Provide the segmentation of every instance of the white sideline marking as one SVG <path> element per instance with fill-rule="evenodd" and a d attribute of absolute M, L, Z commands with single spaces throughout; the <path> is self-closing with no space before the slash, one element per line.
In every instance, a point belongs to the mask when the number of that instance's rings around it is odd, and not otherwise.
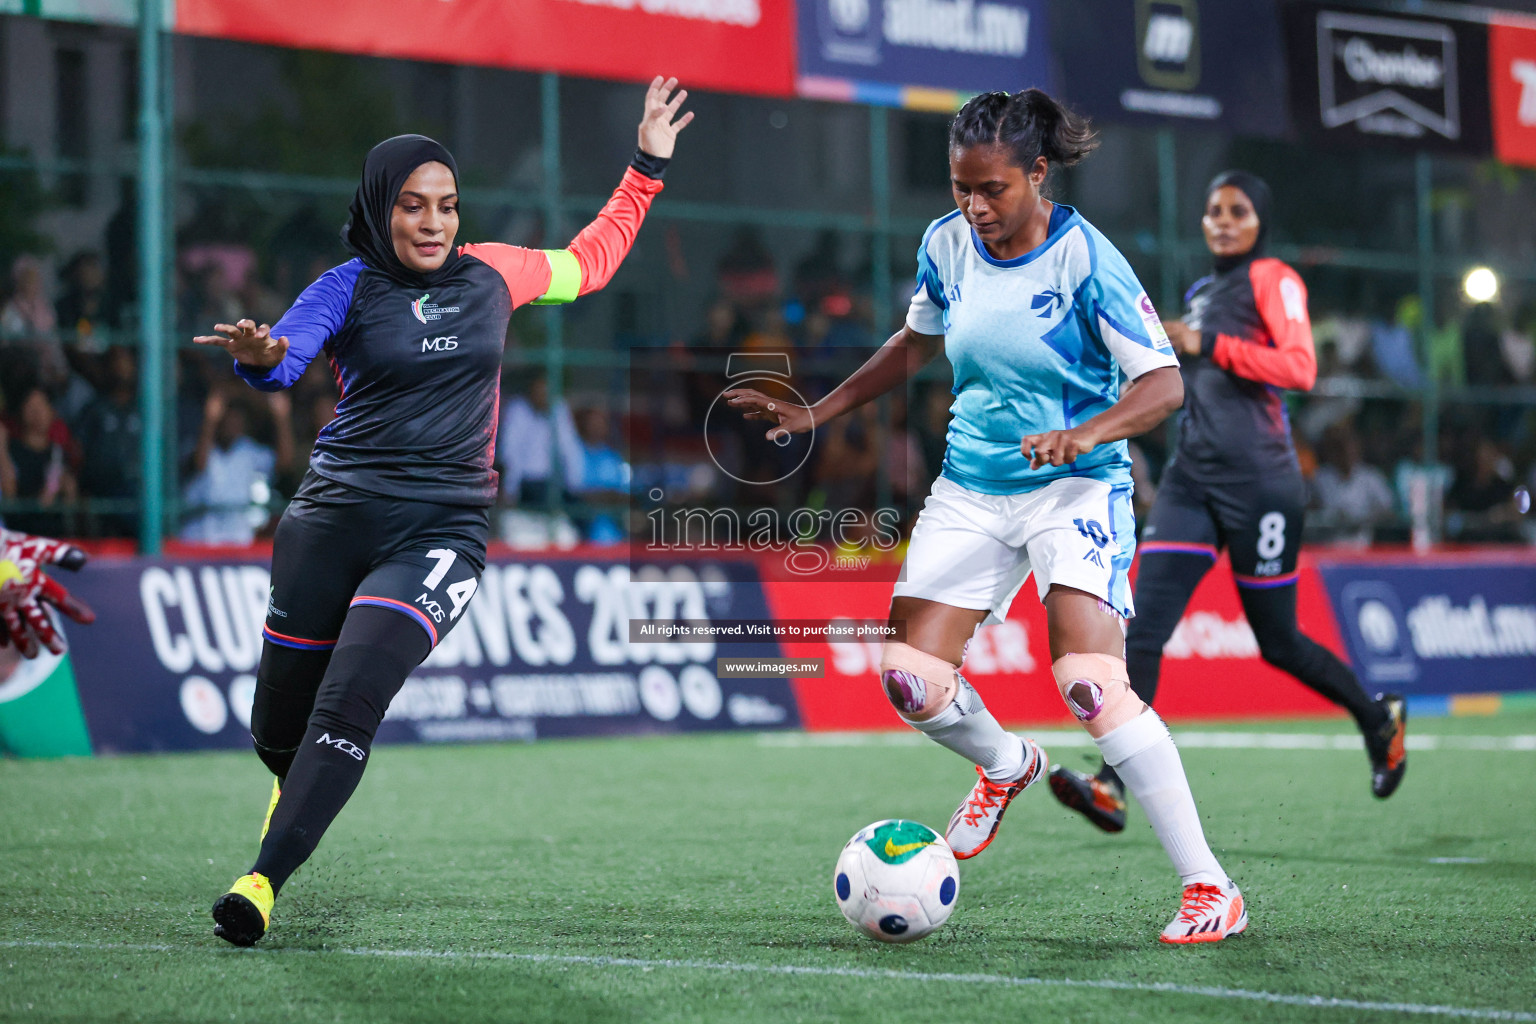
<path fill-rule="evenodd" d="M 1358 734 L 1231 732 L 1177 730 L 1173 733 L 1176 744 L 1183 748 L 1256 749 L 1361 750 L 1364 743 Z M 759 746 L 789 748 L 883 746 L 916 746 L 926 741 L 923 734 L 913 731 L 896 732 L 837 732 L 815 733 L 777 732 L 759 733 Z M 1409 733 L 1404 743 L 1410 751 L 1456 750 L 1536 752 L 1536 735 L 1490 736 L 1460 735 L 1427 735 Z M 1038 730 L 1025 733 L 1048 749 L 1055 747 L 1093 747 L 1093 739 L 1082 730 Z"/>
<path fill-rule="evenodd" d="M 1487 858 L 1462 856 L 1449 856 L 1447 857 L 1432 857 L 1427 859 L 1427 863 L 1436 864 L 1483 864 L 1487 863 Z"/>
<path fill-rule="evenodd" d="M 1308 1007 L 1440 1016 L 1483 1020 L 1536 1022 L 1536 1013 L 1518 1011 L 1425 1004 L 1369 1001 L 1321 996 L 1291 995 L 1213 986 L 1192 986 L 1169 983 L 1144 983 L 1105 979 L 1013 977 L 1003 975 L 905 971 L 885 969 L 760 964 L 695 960 L 647 959 L 621 957 L 361 948 L 236 950 L 194 950 L 163 944 L 74 943 L 0 940 L 0 948 L 16 948 L 157 953 L 178 952 L 202 952 L 222 956 L 325 955 L 459 961 L 498 961 L 609 968 L 670 969 L 782 976 L 816 976 L 875 980 L 999 985 L 1006 987 L 1076 988 L 1183 995 Z"/>

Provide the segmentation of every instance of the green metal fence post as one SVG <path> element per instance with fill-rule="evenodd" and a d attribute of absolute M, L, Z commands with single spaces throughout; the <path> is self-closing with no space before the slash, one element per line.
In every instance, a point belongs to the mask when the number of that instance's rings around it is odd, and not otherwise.
<path fill-rule="evenodd" d="M 893 288 L 891 270 L 891 184 L 889 162 L 889 111 L 883 106 L 870 106 L 869 151 L 871 194 L 874 229 L 872 236 L 872 295 L 875 307 L 875 334 L 882 337 L 889 331 Z"/>
<path fill-rule="evenodd" d="M 1178 252 L 1178 183 L 1176 173 L 1176 140 L 1174 131 L 1168 127 L 1157 130 L 1156 143 L 1159 187 L 1159 266 L 1161 282 L 1159 304 L 1163 316 L 1176 317 L 1180 314 L 1181 262 Z"/>
<path fill-rule="evenodd" d="M 1432 197 L 1433 177 L 1432 157 L 1427 153 L 1419 151 L 1415 158 L 1415 174 L 1417 217 L 1418 288 L 1421 307 L 1420 340 L 1426 376 L 1422 420 L 1423 465 L 1428 468 L 1438 464 L 1439 387 L 1433 337 L 1437 327 L 1437 313 L 1435 297 L 1435 272 L 1436 254 L 1434 250 Z M 1432 509 L 1429 526 L 1433 541 L 1440 539 L 1440 516 Z"/>
<path fill-rule="evenodd" d="M 882 106 L 871 106 L 869 124 L 869 152 L 871 195 L 874 230 L 871 237 L 872 295 L 874 310 L 874 333 L 877 340 L 883 340 L 891 328 L 893 288 L 891 269 L 892 238 L 891 233 L 891 185 L 889 163 L 889 110 Z M 892 483 L 886 459 L 877 462 L 876 483 L 876 508 L 890 507 L 892 498 Z M 881 396 L 878 407 L 880 422 L 887 428 L 893 427 L 891 406 L 888 396 Z M 893 435 L 888 443 L 895 443 Z"/>
<path fill-rule="evenodd" d="M 165 307 L 164 300 L 165 213 L 166 209 L 164 151 L 165 133 L 162 80 L 162 0 L 140 0 L 139 37 L 139 127 L 138 238 L 140 330 L 139 385 L 142 471 L 140 493 L 139 545 L 144 554 L 159 554 L 162 544 L 162 521 L 164 506 L 163 439 Z"/>
<path fill-rule="evenodd" d="M 541 78 L 541 146 L 546 247 L 558 247 L 564 239 L 562 221 L 560 83 L 558 73 L 544 73 Z M 564 470 L 560 459 L 558 407 L 563 398 L 564 328 L 563 312 L 559 306 L 550 306 L 545 309 L 546 324 L 545 366 L 550 424 L 550 472 L 546 504 L 552 514 L 564 506 Z"/>

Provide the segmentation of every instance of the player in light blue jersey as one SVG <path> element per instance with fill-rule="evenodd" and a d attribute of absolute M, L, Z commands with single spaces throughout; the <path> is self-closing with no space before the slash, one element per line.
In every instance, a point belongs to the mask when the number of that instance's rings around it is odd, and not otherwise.
<path fill-rule="evenodd" d="M 1124 621 L 1134 614 L 1127 575 L 1135 545 L 1127 439 L 1148 431 L 1181 405 L 1183 392 L 1178 363 L 1154 308 L 1122 254 L 1076 211 L 1042 195 L 1051 166 L 1075 164 L 1096 145 L 1088 126 L 1045 93 L 1033 90 L 975 96 L 950 125 L 949 165 L 957 210 L 931 224 L 918 252 L 918 279 L 905 326 L 835 391 L 808 409 L 743 388 L 726 394 L 750 418 L 772 422 L 768 437 L 803 432 L 899 386 L 942 349 L 954 368 L 954 399 L 943 468 L 915 526 L 889 616 L 904 627 L 904 642 L 885 645 L 881 683 L 904 721 L 977 765 L 978 780 L 949 823 L 946 837 L 958 858 L 974 857 L 991 843 L 1009 801 L 1046 774 L 1046 754 L 1035 742 L 1004 731 L 960 672 L 967 642 L 982 623 L 1001 619 L 1031 572 L 1047 612 L 1053 675 L 1063 698 L 1141 804 L 1185 885 L 1181 910 L 1159 937 L 1172 943 L 1217 941 L 1248 926 L 1243 899 L 1208 848 L 1176 747 L 1164 723 L 1130 689 L 1124 657 Z"/>

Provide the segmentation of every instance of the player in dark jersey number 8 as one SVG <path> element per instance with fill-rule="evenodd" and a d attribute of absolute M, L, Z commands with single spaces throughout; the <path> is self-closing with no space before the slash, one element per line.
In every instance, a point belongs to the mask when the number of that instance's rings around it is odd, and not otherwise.
<path fill-rule="evenodd" d="M 265 935 L 277 891 L 310 855 L 359 782 L 384 713 L 408 676 L 461 617 L 483 571 L 491 505 L 497 491 L 494 454 L 502 354 L 510 312 L 522 304 L 567 302 L 605 286 L 632 245 L 681 132 L 694 115 L 678 113 L 687 94 L 658 76 L 647 91 L 636 154 L 609 203 L 566 249 L 541 251 L 500 244 L 456 244 L 459 181 L 453 156 L 433 140 L 411 134 L 386 140 L 369 152 L 342 239 L 355 258 L 323 274 L 275 325 L 222 324 L 196 342 L 229 350 L 238 375 L 260 390 L 292 386 L 316 355 L 326 354 L 341 391 L 334 419 L 317 438 L 308 473 L 275 532 L 269 609 L 250 725 L 256 752 L 276 777 L 256 863 L 214 904 L 215 935 L 246 946 Z"/>
<path fill-rule="evenodd" d="M 1199 583 L 1225 546 L 1245 613 L 1264 659 L 1351 713 L 1364 738 L 1372 769 L 1371 788 L 1378 798 L 1393 794 L 1406 771 L 1404 700 L 1393 693 L 1370 699 L 1348 665 L 1298 630 L 1296 615 L 1297 563 L 1304 515 L 1305 487 L 1291 440 L 1281 389 L 1310 390 L 1317 372 L 1304 286 L 1292 267 L 1263 255 L 1271 195 L 1263 179 L 1237 170 L 1217 175 L 1208 188 L 1202 227 L 1214 261 L 1213 272 L 1190 287 L 1186 319 L 1163 325 L 1183 360 L 1186 399 L 1175 455 L 1165 473 L 1140 545 L 1141 561 L 1134 597 L 1139 613 L 1127 630 L 1127 663 L 1132 689 L 1151 706 L 1158 683 L 1162 651 Z M 1121 831 L 1125 822 L 1124 787 L 1111 767 L 1090 776 L 1059 765 L 1050 774 L 1053 793 L 1106 831 Z"/>

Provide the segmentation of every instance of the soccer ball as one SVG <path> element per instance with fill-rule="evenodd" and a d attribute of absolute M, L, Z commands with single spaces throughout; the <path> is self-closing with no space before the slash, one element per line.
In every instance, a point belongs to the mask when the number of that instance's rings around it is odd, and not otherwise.
<path fill-rule="evenodd" d="M 921 823 L 893 818 L 871 824 L 854 835 L 844 847 L 834 870 L 834 889 L 840 911 L 849 922 L 870 937 L 883 942 L 906 943 L 921 939 L 943 925 L 953 911 L 960 884 L 956 860 L 945 838 Z"/>

